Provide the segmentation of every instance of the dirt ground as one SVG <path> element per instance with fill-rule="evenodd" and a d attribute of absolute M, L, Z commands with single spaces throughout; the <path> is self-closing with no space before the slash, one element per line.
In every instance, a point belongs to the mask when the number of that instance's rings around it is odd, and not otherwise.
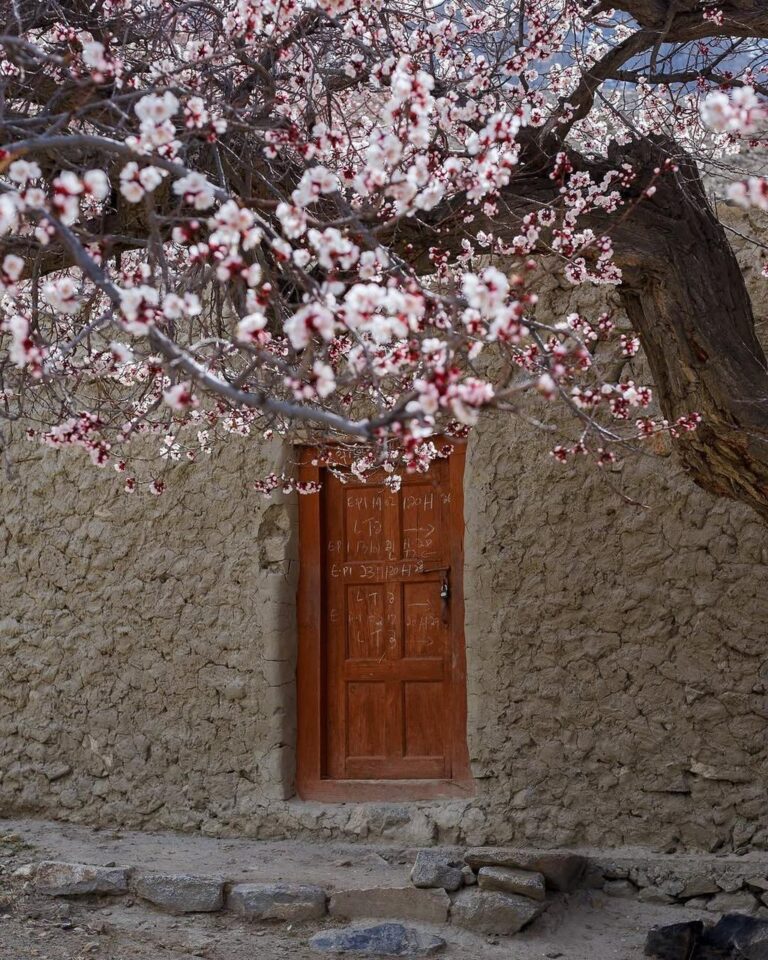
<path fill-rule="evenodd" d="M 360 883 L 402 884 L 412 861 L 411 852 L 379 848 L 297 843 L 265 844 L 254 841 L 223 841 L 185 836 L 94 831 L 87 828 L 33 821 L 0 821 L 0 960 L 265 960 L 319 960 L 306 943 L 319 928 L 339 924 L 330 919 L 306 924 L 248 924 L 226 913 L 180 917 L 168 916 L 131 897 L 65 900 L 38 897 L 24 878 L 12 875 L 18 868 L 48 857 L 102 863 L 113 861 L 159 870 L 182 869 L 202 875 L 223 872 L 256 880 L 299 879 L 312 883 L 322 878 L 327 888 Z M 652 925 L 702 916 L 690 910 L 609 898 L 597 891 L 583 891 L 554 900 L 547 912 L 528 929 L 514 938 L 481 938 L 452 926 L 423 927 L 445 938 L 447 960 L 640 960 L 645 936 Z"/>

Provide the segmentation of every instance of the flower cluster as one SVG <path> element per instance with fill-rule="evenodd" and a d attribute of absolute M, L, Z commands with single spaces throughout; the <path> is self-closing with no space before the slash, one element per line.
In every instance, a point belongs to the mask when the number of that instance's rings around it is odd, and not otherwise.
<path fill-rule="evenodd" d="M 659 202 L 659 189 L 676 169 L 671 158 L 646 168 L 622 158 L 620 148 L 638 133 L 665 131 L 686 147 L 711 141 L 723 152 L 758 134 L 766 113 L 748 69 L 727 61 L 731 86 L 713 89 L 706 66 L 721 55 L 697 40 L 686 49 L 701 78 L 681 91 L 639 75 L 627 62 L 596 91 L 595 80 L 633 32 L 633 26 L 605 10 L 590 16 L 569 0 L 474 5 L 342 0 L 239 0 L 223 5 L 181 5 L 170 17 L 166 5 L 107 0 L 95 12 L 35 21 L 14 42 L 0 40 L 0 71 L 9 104 L 25 121 L 0 149 L 0 236 L 7 245 L 0 266 L 0 354 L 7 354 L 13 380 L 2 391 L 12 416 L 53 421 L 38 435 L 51 446 L 78 446 L 122 475 L 125 489 L 162 494 L 174 464 L 208 457 L 218 444 L 252 436 L 300 436 L 321 442 L 353 437 L 365 447 L 353 462 L 356 477 L 383 466 L 393 487 L 401 469 L 424 470 L 441 451 L 434 436 L 464 436 L 485 411 L 518 412 L 528 403 L 537 421 L 568 419 L 579 439 L 556 447 L 557 460 L 588 452 L 597 464 L 610 465 L 623 445 L 658 432 L 650 391 L 623 372 L 640 352 L 640 338 L 610 312 L 580 310 L 552 318 L 542 297 L 558 285 L 615 287 L 623 280 L 615 249 L 638 205 Z M 732 200 L 768 208 L 765 181 L 755 177 L 732 185 Z M 152 437 L 164 477 L 130 459 L 136 438 Z M 727 13 L 710 5 L 691 15 L 712 31 L 728 30 Z M 256 485 L 261 490 L 305 490 L 275 475 Z M 663 428 L 682 436 L 699 422 L 693 414 Z"/>

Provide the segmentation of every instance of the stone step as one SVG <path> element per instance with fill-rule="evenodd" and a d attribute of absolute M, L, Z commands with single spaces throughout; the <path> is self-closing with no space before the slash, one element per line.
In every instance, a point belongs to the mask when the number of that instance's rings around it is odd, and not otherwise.
<path fill-rule="evenodd" d="M 347 919 L 366 918 L 374 918 L 398 920 L 414 920 L 438 924 L 447 922 L 451 900 L 444 889 L 421 889 L 409 886 L 337 890 L 330 896 L 329 911 L 330 916 Z"/>
<path fill-rule="evenodd" d="M 603 892 L 606 897 L 622 897 L 660 906 L 680 904 L 712 914 L 737 912 L 768 918 L 768 856 L 753 853 L 745 856 L 654 853 L 630 848 L 610 851 L 536 850 L 528 848 L 445 848 L 409 849 L 369 846 L 316 846 L 250 841 L 213 841 L 163 835 L 157 857 L 157 835 L 131 835 L 125 846 L 95 832 L 82 831 L 88 842 L 78 841 L 78 850 L 93 856 L 96 863 L 61 858 L 77 828 L 70 828 L 44 851 L 54 855 L 27 868 L 37 890 L 45 895 L 70 897 L 131 895 L 173 914 L 231 911 L 256 922 L 306 920 L 327 916 L 351 920 L 370 919 L 446 923 L 456 895 L 482 912 L 490 903 L 476 898 L 496 892 L 538 900 L 547 891 L 571 892 L 577 886 Z M 471 899 L 466 890 L 479 879 L 480 885 Z M 207 855 L 196 855 L 202 841 Z"/>
<path fill-rule="evenodd" d="M 492 848 L 485 847 L 469 849 L 465 856 L 466 863 L 476 872 L 485 867 L 497 867 L 532 872 L 543 876 L 547 887 L 556 891 L 569 892 L 575 889 L 580 885 L 586 870 L 588 861 L 585 857 L 572 851 L 552 850 L 531 850 L 516 848 Z"/>

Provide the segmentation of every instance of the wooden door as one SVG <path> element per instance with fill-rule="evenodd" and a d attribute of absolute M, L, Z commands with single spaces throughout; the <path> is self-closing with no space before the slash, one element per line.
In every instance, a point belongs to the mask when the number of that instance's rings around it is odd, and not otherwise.
<path fill-rule="evenodd" d="M 447 785 L 467 780 L 465 731 L 466 705 L 463 635 L 462 561 L 463 507 L 461 492 L 463 450 L 434 463 L 428 473 L 405 477 L 399 492 L 386 487 L 383 474 L 366 482 L 342 482 L 325 469 L 317 468 L 322 488 L 314 514 L 320 537 L 302 532 L 302 593 L 307 594 L 307 576 L 318 590 L 312 611 L 301 610 L 302 634 L 307 628 L 319 632 L 319 644 L 300 640 L 299 683 L 299 780 L 304 782 L 304 795 L 328 795 L 320 786 L 367 783 L 367 796 L 371 796 L 371 783 L 390 785 L 375 796 L 407 795 L 407 784 L 419 783 L 419 793 L 430 795 L 428 783 L 450 794 Z M 307 725 L 317 727 L 310 738 L 317 757 L 306 758 Z M 308 702 L 317 713 L 309 721 L 301 719 Z M 319 689 L 307 697 L 307 673 Z M 320 569 L 314 574 L 305 568 L 315 561 Z M 302 605 L 311 603 L 312 586 Z M 313 652 L 319 663 L 307 663 Z"/>

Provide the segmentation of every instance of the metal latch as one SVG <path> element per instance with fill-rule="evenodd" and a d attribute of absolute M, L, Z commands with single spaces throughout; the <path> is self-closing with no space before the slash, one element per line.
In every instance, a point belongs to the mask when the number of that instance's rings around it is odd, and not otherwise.
<path fill-rule="evenodd" d="M 449 603 L 450 589 L 448 571 L 446 571 L 442 580 L 440 592 L 441 604 L 441 619 L 444 624 L 447 624 L 449 619 Z"/>

